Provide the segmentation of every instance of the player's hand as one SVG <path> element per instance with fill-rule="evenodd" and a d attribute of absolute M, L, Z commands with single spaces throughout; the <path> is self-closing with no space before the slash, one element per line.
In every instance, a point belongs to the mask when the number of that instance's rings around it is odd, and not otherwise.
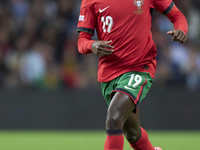
<path fill-rule="evenodd" d="M 114 47 L 109 44 L 113 41 L 95 41 L 92 45 L 92 49 L 93 53 L 99 56 L 103 56 L 101 57 L 105 56 L 110 55 L 112 54 L 114 50 L 113 51 Z"/>
<path fill-rule="evenodd" d="M 183 43 L 187 40 L 188 36 L 182 31 L 178 29 L 175 30 L 166 32 L 168 33 L 167 34 L 172 36 L 172 41 L 177 41 L 181 43 Z"/>

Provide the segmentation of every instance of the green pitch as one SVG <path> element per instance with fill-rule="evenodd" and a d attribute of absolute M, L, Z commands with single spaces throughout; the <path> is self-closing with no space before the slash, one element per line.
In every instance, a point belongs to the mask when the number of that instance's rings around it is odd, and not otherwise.
<path fill-rule="evenodd" d="M 18 131 L 5 131 L 1 130 L 0 133 L 0 150 L 103 150 L 105 138 L 106 136 L 104 131 L 75 131 L 77 130 L 71 131 L 66 130 L 60 131 L 53 131 L 49 130 L 45 131 L 43 130 L 39 131 L 35 130 L 27 131 L 22 130 Z M 186 150 L 190 149 L 195 150 L 200 150 L 200 131 L 147 131 L 149 135 L 151 141 L 154 146 L 160 146 L 164 150 Z M 125 145 L 124 150 L 131 150 L 128 143 L 125 140 Z"/>

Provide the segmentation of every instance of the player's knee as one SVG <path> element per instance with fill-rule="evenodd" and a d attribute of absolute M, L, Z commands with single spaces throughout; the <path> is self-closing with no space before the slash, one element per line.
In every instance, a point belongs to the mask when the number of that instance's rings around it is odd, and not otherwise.
<path fill-rule="evenodd" d="M 140 136 L 140 131 L 134 130 L 136 129 L 130 129 L 132 130 L 126 131 L 125 129 L 124 134 L 127 140 L 131 143 L 133 143 L 137 141 Z"/>
<path fill-rule="evenodd" d="M 118 117 L 116 117 L 108 116 L 106 120 L 106 128 L 112 130 L 122 129 L 123 125 L 121 119 Z"/>

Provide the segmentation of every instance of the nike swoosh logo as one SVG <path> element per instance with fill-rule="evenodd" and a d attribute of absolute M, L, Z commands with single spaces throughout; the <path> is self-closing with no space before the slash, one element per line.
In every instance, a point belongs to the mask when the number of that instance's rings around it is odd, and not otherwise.
<path fill-rule="evenodd" d="M 135 91 L 134 89 L 126 86 L 124 86 L 124 88 Z"/>
<path fill-rule="evenodd" d="M 100 14 L 101 13 L 110 7 L 111 6 L 107 6 L 107 7 L 103 9 L 99 9 Z"/>

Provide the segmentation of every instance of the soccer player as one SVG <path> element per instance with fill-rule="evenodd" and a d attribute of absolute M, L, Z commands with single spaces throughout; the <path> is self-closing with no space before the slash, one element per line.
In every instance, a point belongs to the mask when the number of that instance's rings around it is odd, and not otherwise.
<path fill-rule="evenodd" d="M 101 84 L 102 93 L 108 105 L 106 125 L 107 136 L 105 142 L 104 150 L 123 150 L 124 140 L 124 134 L 133 149 L 138 150 L 161 150 L 161 148 L 152 146 L 148 138 L 147 132 L 140 126 L 139 115 L 139 105 L 144 97 L 145 97 L 154 79 L 156 67 L 156 61 L 157 49 L 152 39 L 151 26 L 151 16 L 150 9 L 154 8 L 158 11 L 167 16 L 174 26 L 175 29 L 166 33 L 172 36 L 172 41 L 177 41 L 183 43 L 187 40 L 187 33 L 188 27 L 186 19 L 182 13 L 178 9 L 172 0 L 125 0 L 121 1 L 117 0 L 82 0 L 81 8 L 77 30 L 79 32 L 78 47 L 79 52 L 85 54 L 93 53 L 99 56 L 98 76 L 98 80 Z M 96 28 L 98 37 L 98 41 L 92 40 L 91 39 Z"/>

